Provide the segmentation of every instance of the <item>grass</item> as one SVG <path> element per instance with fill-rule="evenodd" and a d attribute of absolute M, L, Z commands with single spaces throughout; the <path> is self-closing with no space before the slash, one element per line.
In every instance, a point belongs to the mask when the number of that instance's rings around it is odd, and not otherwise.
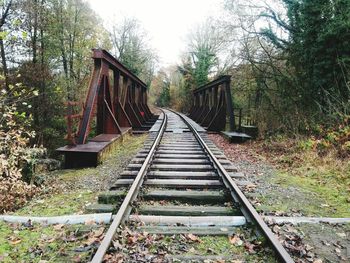
<path fill-rule="evenodd" d="M 231 244 L 230 243 L 227 236 L 202 236 L 204 237 L 200 237 L 200 243 L 196 243 L 195 246 L 196 250 L 199 254 L 204 255 L 209 255 L 214 254 L 226 256 L 235 255 L 241 255 L 246 253 L 244 247 L 242 246 L 235 246 Z"/>
<path fill-rule="evenodd" d="M 17 210 L 14 214 L 19 215 L 44 216 L 55 216 L 73 214 L 82 214 L 86 205 L 96 202 L 97 197 L 100 192 L 100 188 L 107 190 L 113 177 L 123 170 L 130 160 L 142 146 L 147 136 L 132 136 L 128 135 L 123 137 L 123 142 L 117 145 L 110 157 L 101 165 L 95 168 L 91 168 L 62 170 L 55 171 L 47 175 L 49 187 L 43 189 L 46 193 L 30 201 L 23 207 Z M 69 225 L 63 226 L 61 230 L 54 226 L 45 226 L 36 224 L 32 227 L 27 227 L 17 224 L 8 224 L 0 221 L 0 262 L 88 262 L 92 248 L 86 243 L 91 237 L 86 234 L 83 230 L 91 226 L 79 225 Z M 93 235 L 91 239 L 96 239 Z"/>
<path fill-rule="evenodd" d="M 99 194 L 103 190 L 107 190 L 110 186 L 110 181 L 114 178 L 121 172 L 138 150 L 142 147 L 147 135 L 135 136 L 125 135 L 122 142 L 116 146 L 112 154 L 107 158 L 103 164 L 95 168 L 72 169 L 55 171 L 45 176 L 49 178 L 50 186 L 55 185 L 56 191 L 49 190 L 49 193 L 38 197 L 30 201 L 23 207 L 14 212 L 15 215 L 50 216 L 55 216 L 73 214 L 83 214 L 85 208 L 88 204 L 95 203 Z"/>
<path fill-rule="evenodd" d="M 239 245 L 231 244 L 229 240 L 228 236 L 198 236 L 192 235 L 192 238 L 196 238 L 196 242 L 186 238 L 186 234 L 182 235 L 162 236 L 158 236 L 155 238 L 155 242 L 151 243 L 148 248 L 142 253 L 139 251 L 137 252 L 141 254 L 151 254 L 156 255 L 165 250 L 167 255 L 181 255 L 190 257 L 193 256 L 215 256 L 230 257 L 228 258 L 243 260 L 242 262 L 276 262 L 276 260 L 271 249 L 265 247 L 255 248 L 253 252 L 248 252 L 245 246 L 246 243 L 257 241 L 257 237 L 248 230 L 237 229 L 237 232 L 239 232 L 247 238 Z M 144 240 L 142 237 L 137 245 L 139 247 L 144 247 Z M 135 245 L 134 243 L 131 247 L 126 246 L 125 251 L 131 251 Z M 175 259 L 174 262 L 178 262 Z"/>
<path fill-rule="evenodd" d="M 96 168 L 83 168 L 81 169 L 72 169 L 60 170 L 55 172 L 60 178 L 62 180 L 66 182 L 74 182 L 80 178 L 81 177 L 91 176 L 96 175 Z"/>
<path fill-rule="evenodd" d="M 18 210 L 13 214 L 17 215 L 22 215 L 45 216 L 54 216 L 74 214 L 83 214 L 86 205 L 96 202 L 96 198 L 99 193 L 88 191 L 83 191 L 79 192 L 72 192 L 55 194 L 47 197 L 43 199 L 32 200 L 28 205 Z"/>
<path fill-rule="evenodd" d="M 79 247 L 83 247 L 85 239 L 79 230 L 85 227 L 81 225 L 69 226 L 65 226 L 60 229 L 57 229 L 53 226 L 43 226 L 35 224 L 31 227 L 26 227 L 19 225 L 0 222 L 0 262 L 40 262 L 42 259 L 42 262 L 72 262 L 78 259 L 85 261 L 89 260 L 90 251 L 76 253 L 75 249 Z"/>
<path fill-rule="evenodd" d="M 227 236 L 204 236 L 200 238 L 201 242 L 196 244 L 195 248 L 200 254 L 205 255 L 211 255 L 213 254 L 225 256 L 230 256 L 235 255 L 241 258 L 243 258 L 249 262 L 276 262 L 276 260 L 272 252 L 273 251 L 267 251 L 263 249 L 258 251 L 254 254 L 248 253 L 244 246 L 245 245 L 239 246 L 230 243 Z M 250 239 L 256 239 L 253 235 Z"/>
<path fill-rule="evenodd" d="M 350 217 L 350 158 L 342 159 L 337 156 L 336 152 L 331 150 L 323 155 L 319 155 L 316 149 L 305 147 L 307 139 L 297 141 L 283 140 L 278 142 L 278 150 L 274 151 L 274 143 L 271 143 L 264 151 L 268 159 L 277 166 L 278 172 L 270 180 L 270 182 L 286 188 L 293 187 L 300 190 L 302 195 L 309 200 L 301 200 L 299 207 L 302 212 L 307 215 L 335 217 Z M 273 210 L 286 211 L 290 206 L 293 201 L 295 203 L 298 198 L 297 196 L 295 200 L 288 200 L 285 202 L 275 202 L 269 207 Z"/>
<path fill-rule="evenodd" d="M 319 181 L 311 177 L 296 176 L 292 176 L 288 173 L 279 173 L 276 178 L 272 181 L 280 185 L 297 187 L 307 193 L 311 194 L 311 198 L 314 198 L 315 202 L 311 202 L 303 207 L 304 212 L 311 215 L 325 216 L 336 217 L 350 217 L 350 206 L 346 192 L 339 189 L 333 184 L 320 184 Z"/>

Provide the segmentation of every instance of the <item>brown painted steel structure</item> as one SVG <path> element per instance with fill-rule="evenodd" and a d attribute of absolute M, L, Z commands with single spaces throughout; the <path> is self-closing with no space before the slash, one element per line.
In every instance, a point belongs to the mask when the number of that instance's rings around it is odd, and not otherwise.
<path fill-rule="evenodd" d="M 80 122 L 76 140 L 77 145 L 86 143 L 91 127 L 91 122 L 96 115 L 96 130 L 97 134 L 121 134 L 123 130 L 130 127 L 143 130 L 149 128 L 154 117 L 147 105 L 147 88 L 146 84 L 124 66 L 115 58 L 105 50 L 97 49 L 93 49 L 94 68 L 90 82 L 89 88 Z"/>
<path fill-rule="evenodd" d="M 226 123 L 226 114 L 229 118 L 229 130 L 231 131 L 235 130 L 235 125 L 233 107 L 231 93 L 230 88 L 231 76 L 227 75 L 224 75 L 209 83 L 202 86 L 198 88 L 193 91 L 193 103 L 188 116 L 204 127 L 206 127 L 208 131 L 220 131 L 225 129 Z"/>

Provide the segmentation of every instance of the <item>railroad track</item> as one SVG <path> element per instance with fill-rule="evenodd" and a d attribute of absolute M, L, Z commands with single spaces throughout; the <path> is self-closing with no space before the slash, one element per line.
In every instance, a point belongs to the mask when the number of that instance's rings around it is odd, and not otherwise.
<path fill-rule="evenodd" d="M 174 235 L 178 234 L 209 235 L 231 235 L 238 226 L 247 225 L 257 229 L 257 232 L 265 238 L 274 252 L 278 262 L 294 262 L 262 219 L 240 190 L 238 185 L 247 183 L 241 173 L 229 162 L 218 148 L 207 138 L 206 133 L 197 131 L 196 124 L 183 115 L 169 110 L 163 110 L 160 118 L 151 130 L 144 147 L 136 156 L 112 187 L 110 192 L 99 198 L 104 203 L 122 198 L 123 201 L 92 260 L 93 263 L 102 262 L 111 244 L 120 238 L 120 230 L 123 225 L 137 224 L 136 230 L 151 234 Z M 205 262 L 205 256 L 189 262 Z M 186 262 L 186 258 L 179 256 L 177 260 Z M 168 257 L 165 261 L 172 262 L 172 258 Z M 119 190 L 128 188 L 128 191 Z"/>

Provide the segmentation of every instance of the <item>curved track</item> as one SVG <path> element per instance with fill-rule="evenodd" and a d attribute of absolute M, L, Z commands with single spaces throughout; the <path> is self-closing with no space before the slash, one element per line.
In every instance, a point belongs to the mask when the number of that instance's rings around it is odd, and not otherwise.
<path fill-rule="evenodd" d="M 129 170 L 124 173 L 127 179 L 119 179 L 112 188 L 130 187 L 112 223 L 92 260 L 93 263 L 102 262 L 105 255 L 119 227 L 127 221 L 141 221 L 144 225 L 142 230 L 149 233 L 172 234 L 187 232 L 202 235 L 219 235 L 233 233 L 235 227 L 246 224 L 256 227 L 259 233 L 265 237 L 280 262 L 294 262 L 236 184 L 241 176 L 232 165 L 216 147 L 209 141 L 204 132 L 200 132 L 195 123 L 183 115 L 169 110 L 163 110 L 160 119 L 151 131 L 143 151 L 140 151 L 134 160 L 129 166 Z M 167 200 L 171 205 L 156 206 L 154 202 Z M 137 214 L 132 214 L 135 199 L 137 202 Z M 231 208 L 222 204 L 228 201 L 232 203 Z M 153 200 L 150 205 L 149 200 Z"/>

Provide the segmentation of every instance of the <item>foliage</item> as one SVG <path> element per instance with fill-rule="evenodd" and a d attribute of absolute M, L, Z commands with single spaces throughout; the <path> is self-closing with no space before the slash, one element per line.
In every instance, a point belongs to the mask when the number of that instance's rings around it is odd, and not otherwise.
<path fill-rule="evenodd" d="M 63 145 L 66 126 L 64 118 L 65 111 L 64 102 L 68 100 L 80 101 L 85 99 L 85 91 L 87 87 L 92 63 L 90 57 L 92 48 L 100 48 L 110 49 L 111 45 L 109 36 L 100 19 L 91 9 L 88 3 L 80 0 L 15 0 L 2 2 L 2 10 L 8 10 L 1 29 L 3 37 L 0 42 L 0 48 L 3 44 L 4 49 L 1 53 L 2 69 L 5 79 L 5 88 L 14 83 L 17 72 L 21 75 L 18 80 L 31 89 L 35 89 L 39 95 L 33 97 L 28 102 L 33 106 L 26 111 L 33 116 L 32 129 L 36 131 L 35 137 L 30 140 L 31 144 L 43 145 L 48 148 L 50 154 L 59 146 Z"/>
<path fill-rule="evenodd" d="M 328 154 L 331 151 L 336 151 L 339 157 L 346 158 L 350 156 L 350 125 L 340 125 L 337 127 L 325 128 L 320 126 L 318 130 L 318 136 L 313 136 L 308 139 L 301 144 L 301 149 L 310 149 L 317 150 L 318 154 L 321 156 Z"/>
<path fill-rule="evenodd" d="M 186 112 L 189 110 L 192 104 L 192 90 L 210 81 L 208 80 L 218 74 L 223 72 L 226 65 L 220 60 L 221 53 L 225 50 L 224 45 L 227 41 L 224 37 L 223 29 L 217 25 L 217 22 L 212 19 L 207 19 L 204 23 L 200 24 L 191 31 L 187 38 L 187 47 L 186 51 L 183 55 L 181 63 L 179 64 L 175 70 L 174 68 L 169 71 L 170 85 L 170 98 L 172 107 L 178 110 Z"/>
<path fill-rule="evenodd" d="M 296 86 L 305 106 L 313 106 L 312 102 L 317 103 L 323 108 L 326 97 L 331 97 L 332 101 L 339 99 L 342 101 L 347 101 L 349 97 L 349 90 L 347 85 L 349 74 L 347 67 L 350 61 L 349 54 L 349 46 L 347 42 L 349 38 L 348 26 L 350 5 L 347 1 L 340 0 L 334 1 L 322 1 L 316 2 L 308 0 L 301 1 L 283 1 L 287 14 L 288 21 L 282 21 L 273 10 L 268 9 L 266 14 L 260 14 L 269 18 L 288 31 L 289 37 L 288 41 L 279 39 L 276 34 L 270 29 L 266 29 L 262 30 L 262 34 L 278 48 L 287 53 L 287 60 L 295 70 L 295 74 L 299 81 L 299 86 Z"/>
<path fill-rule="evenodd" d="M 170 80 L 168 75 L 169 74 L 164 71 L 159 71 L 155 77 L 154 78 L 151 84 L 151 94 L 150 94 L 154 101 L 153 102 L 156 106 L 163 107 L 168 107 L 170 104 Z"/>
<path fill-rule="evenodd" d="M 27 150 L 30 139 L 34 137 L 35 133 L 30 129 L 31 117 L 26 112 L 31 106 L 26 102 L 29 97 L 37 94 L 36 91 L 28 92 L 20 83 L 14 86 L 10 85 L 9 88 L 10 97 L 4 86 L 1 90 L 0 99 L 0 110 L 1 114 L 0 121 L 0 201 L 0 211 L 13 209 L 25 203 L 27 199 L 33 196 L 37 190 L 35 186 L 27 184 L 23 179 L 22 169 L 32 162 Z"/>
<path fill-rule="evenodd" d="M 252 106 L 257 114 L 259 127 L 262 132 L 269 132 L 314 133 L 313 127 L 322 124 L 328 127 L 338 127 L 349 114 L 350 108 L 348 99 L 350 94 L 348 82 L 350 76 L 348 70 L 349 58 L 348 31 L 349 11 L 350 5 L 341 0 L 316 2 L 307 0 L 297 1 L 267 1 L 260 5 L 251 0 L 247 2 L 227 0 L 225 6 L 226 10 L 231 17 L 226 23 L 226 27 L 239 28 L 242 41 L 235 44 L 240 46 L 240 66 L 231 71 L 240 79 L 239 84 L 234 83 L 234 95 L 235 103 Z"/>
<path fill-rule="evenodd" d="M 42 185 L 40 194 L 13 213 L 19 215 L 48 216 L 56 216 L 68 214 L 78 214 L 83 213 L 87 206 L 95 203 L 99 194 L 109 187 L 110 183 L 115 179 L 113 175 L 121 173 L 126 166 L 137 152 L 142 147 L 147 136 L 146 135 L 138 136 L 125 135 L 122 140 L 113 150 L 110 156 L 105 160 L 103 164 L 95 168 L 73 169 L 67 169 L 54 171 L 40 175 L 44 182 Z"/>
<path fill-rule="evenodd" d="M 335 147 L 330 142 L 334 136 L 329 133 L 328 137 L 313 138 L 301 137 L 291 139 L 284 136 L 271 137 L 267 140 L 255 143 L 252 145 L 256 151 L 265 157 L 279 169 L 278 173 L 269 179 L 271 183 L 276 183 L 283 186 L 292 186 L 305 191 L 305 195 L 311 195 L 312 202 L 303 205 L 303 209 L 297 208 L 307 215 L 320 216 L 326 216 L 345 217 L 349 216 L 349 204 L 350 164 L 349 159 L 339 155 L 340 146 Z M 279 210 L 284 206 L 295 207 L 295 202 L 291 202 L 286 201 L 278 204 L 274 201 L 272 206 Z"/>
<path fill-rule="evenodd" d="M 219 63 L 219 54 L 223 47 L 225 42 L 221 28 L 216 26 L 214 20 L 208 19 L 206 22 L 198 26 L 189 34 L 188 39 L 188 45 L 186 55 L 185 63 L 191 62 L 190 63 L 191 68 L 188 68 L 189 64 L 183 66 L 187 67 L 187 73 L 191 73 L 193 77 L 194 84 L 198 87 L 207 83 L 209 76 L 218 71 Z"/>
<path fill-rule="evenodd" d="M 111 34 L 111 39 L 113 46 L 114 52 L 119 61 L 124 65 L 137 76 L 141 78 L 148 86 L 151 82 L 153 75 L 157 58 L 153 50 L 148 46 L 147 41 L 147 34 L 141 27 L 139 22 L 134 18 L 125 18 L 120 25 L 113 25 Z"/>

